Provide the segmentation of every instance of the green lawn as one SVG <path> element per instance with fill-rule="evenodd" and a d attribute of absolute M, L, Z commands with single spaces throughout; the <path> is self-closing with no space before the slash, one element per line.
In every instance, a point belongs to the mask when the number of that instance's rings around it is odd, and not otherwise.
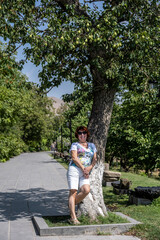
<path fill-rule="evenodd" d="M 113 211 L 119 211 L 143 223 L 142 225 L 139 225 L 133 228 L 128 234 L 136 235 L 137 236 L 144 240 L 160 240 L 160 200 L 156 207 L 153 204 L 145 206 L 143 205 L 135 206 L 137 205 L 129 205 L 128 198 L 130 198 L 126 195 L 115 195 L 113 192 L 113 188 L 111 187 L 105 187 L 103 188 L 104 194 L 104 199 L 107 206 Z M 131 181 L 132 181 L 132 186 L 131 188 L 133 189 L 138 186 L 160 186 L 160 180 L 158 180 L 135 174 L 131 173 L 125 173 L 121 172 L 121 178 L 126 178 Z"/>
<path fill-rule="evenodd" d="M 121 178 L 126 178 L 130 180 L 131 182 L 132 180 L 132 184 L 131 189 L 133 189 L 138 186 L 148 187 L 149 186 L 160 186 L 160 180 L 157 180 L 157 179 L 145 176 L 142 176 L 137 174 L 125 172 L 121 172 Z"/>
<path fill-rule="evenodd" d="M 66 162 L 61 158 L 57 158 L 57 160 L 55 157 L 55 160 L 59 163 L 66 169 L 68 169 L 68 163 Z"/>
<path fill-rule="evenodd" d="M 90 221 L 90 218 L 86 216 L 82 216 L 77 219 L 80 221 L 80 225 L 86 225 L 93 224 L 91 225 L 98 224 L 105 224 L 122 223 L 126 223 L 128 222 L 127 219 L 125 219 L 111 212 L 109 212 L 109 216 L 105 217 L 103 217 L 99 216 L 96 220 L 92 221 Z M 48 217 L 43 217 L 46 222 L 47 223 L 49 227 L 66 226 L 70 226 L 70 223 L 68 221 L 70 217 L 71 216 L 50 216 Z"/>

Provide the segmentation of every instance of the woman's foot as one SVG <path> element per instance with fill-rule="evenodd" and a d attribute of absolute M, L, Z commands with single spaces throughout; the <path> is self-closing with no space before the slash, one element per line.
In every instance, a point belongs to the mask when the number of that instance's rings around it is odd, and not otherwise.
<path fill-rule="evenodd" d="M 68 220 L 69 223 L 75 225 L 79 225 L 80 223 L 77 218 L 72 219 L 72 218 Z"/>

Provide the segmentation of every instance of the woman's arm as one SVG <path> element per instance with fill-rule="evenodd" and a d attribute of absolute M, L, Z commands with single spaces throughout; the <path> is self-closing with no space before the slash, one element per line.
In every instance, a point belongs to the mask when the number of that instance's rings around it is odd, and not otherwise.
<path fill-rule="evenodd" d="M 75 150 L 71 150 L 71 157 L 73 161 L 76 165 L 77 166 L 80 168 L 81 168 L 82 171 L 84 171 L 84 167 L 81 163 L 77 156 L 77 151 Z"/>
<path fill-rule="evenodd" d="M 91 170 L 92 170 L 95 165 L 97 160 L 97 156 L 96 152 L 95 152 L 93 157 L 91 165 L 85 168 L 84 171 L 87 175 L 87 172 L 89 174 Z"/>
<path fill-rule="evenodd" d="M 92 169 L 94 167 L 97 161 L 97 155 L 95 151 L 92 161 L 92 165 L 91 163 Z"/>

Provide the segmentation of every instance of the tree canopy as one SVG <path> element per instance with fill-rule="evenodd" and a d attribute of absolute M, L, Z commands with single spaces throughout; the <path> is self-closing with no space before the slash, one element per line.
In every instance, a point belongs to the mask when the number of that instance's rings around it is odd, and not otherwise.
<path fill-rule="evenodd" d="M 70 0 L 66 1 L 60 0 L 51 1 L 45 0 L 38 1 L 34 0 L 23 1 L 17 0 L 7 0 L 1 2 L 0 14 L 1 18 L 1 29 L 0 33 L 8 43 L 8 51 L 13 52 L 20 46 L 25 46 L 24 51 L 26 59 L 30 59 L 34 64 L 42 66 L 42 71 L 39 75 L 43 88 L 49 88 L 53 86 L 58 86 L 64 79 L 72 81 L 79 86 L 85 82 L 89 83 L 93 81 L 95 68 L 104 80 L 103 84 L 100 82 L 96 87 L 106 87 L 110 85 L 118 87 L 120 83 L 126 84 L 127 83 L 132 87 L 142 82 L 144 78 L 150 80 L 159 78 L 159 34 L 160 30 L 159 1 L 153 0 L 149 1 L 143 0 L 132 1 L 128 0 L 118 1 L 114 0 L 110 1 L 103 1 L 103 6 L 101 10 L 96 9 L 97 1 L 84 1 Z M 93 8 L 91 8 L 89 2 L 94 2 Z M 98 74 L 94 77 L 98 78 Z"/>

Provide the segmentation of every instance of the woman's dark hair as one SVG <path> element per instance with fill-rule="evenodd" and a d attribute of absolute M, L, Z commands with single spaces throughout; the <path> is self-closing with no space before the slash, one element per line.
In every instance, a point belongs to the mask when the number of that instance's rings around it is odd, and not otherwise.
<path fill-rule="evenodd" d="M 87 133 L 87 140 L 89 138 L 90 134 L 88 129 L 86 129 L 88 128 L 84 126 L 81 126 L 77 127 L 77 128 L 75 132 L 75 136 L 78 140 L 78 133 L 80 130 L 88 132 Z"/>

